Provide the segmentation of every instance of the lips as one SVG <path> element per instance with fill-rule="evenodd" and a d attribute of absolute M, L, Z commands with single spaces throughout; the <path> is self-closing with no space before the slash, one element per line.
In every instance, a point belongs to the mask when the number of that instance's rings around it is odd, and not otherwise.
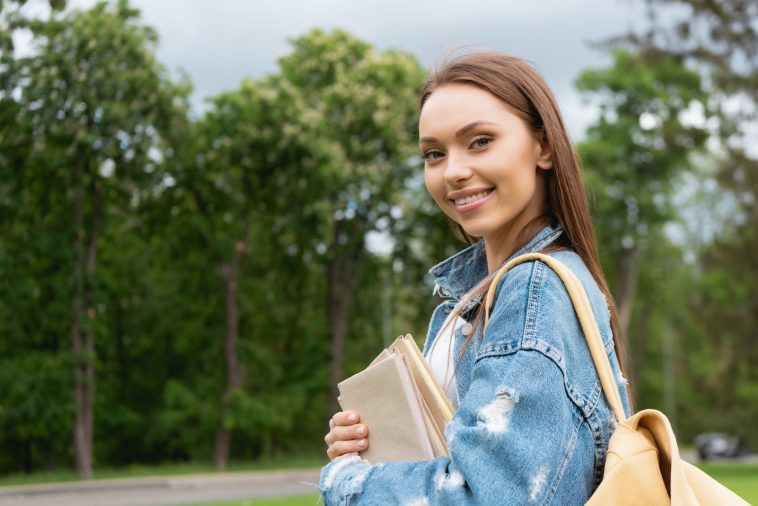
<path fill-rule="evenodd" d="M 450 193 L 450 196 L 455 197 L 449 199 L 454 206 L 457 212 L 462 213 L 473 211 L 487 202 L 494 193 L 494 189 L 477 189 L 475 192 L 467 191 L 468 195 L 462 195 L 463 191 Z"/>

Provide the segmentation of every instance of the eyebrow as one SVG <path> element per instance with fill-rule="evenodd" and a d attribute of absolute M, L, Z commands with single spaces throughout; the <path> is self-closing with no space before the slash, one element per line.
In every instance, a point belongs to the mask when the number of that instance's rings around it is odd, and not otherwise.
<path fill-rule="evenodd" d="M 472 130 L 478 127 L 485 125 L 490 125 L 494 127 L 495 123 L 484 121 L 475 121 L 468 124 L 459 129 L 455 134 L 455 138 L 459 139 L 464 136 Z M 439 142 L 437 138 L 428 136 L 420 138 L 419 142 L 420 144 L 429 143 Z"/>

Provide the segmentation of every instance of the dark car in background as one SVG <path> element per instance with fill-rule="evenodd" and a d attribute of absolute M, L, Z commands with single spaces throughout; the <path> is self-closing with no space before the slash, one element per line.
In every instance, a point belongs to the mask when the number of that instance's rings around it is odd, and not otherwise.
<path fill-rule="evenodd" d="M 739 437 L 725 433 L 717 432 L 710 432 L 697 435 L 694 442 L 700 459 L 705 460 L 716 458 L 733 458 L 748 454 L 748 449 Z"/>

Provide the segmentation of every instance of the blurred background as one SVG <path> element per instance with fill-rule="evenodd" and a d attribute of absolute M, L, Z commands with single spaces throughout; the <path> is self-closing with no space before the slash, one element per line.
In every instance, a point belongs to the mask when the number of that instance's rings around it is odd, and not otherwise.
<path fill-rule="evenodd" d="M 674 424 L 681 444 L 696 452 L 695 435 L 714 432 L 728 435 L 736 454 L 758 449 L 758 343 L 755 332 L 758 311 L 758 229 L 756 225 L 758 176 L 758 4 L 753 0 L 667 0 L 494 2 L 418 1 L 122 1 L 2 0 L 0 10 L 0 484 L 102 476 L 131 469 L 232 469 L 259 465 L 321 465 L 325 422 L 336 409 L 335 382 L 361 369 L 398 334 L 411 333 L 422 343 L 432 309 L 439 303 L 426 271 L 461 248 L 423 186 L 423 165 L 417 147 L 417 90 L 427 70 L 452 50 L 498 49 L 532 60 L 555 91 L 583 162 L 602 259 L 629 339 L 629 370 L 638 408 L 662 408 Z M 758 501 L 758 465 L 745 464 L 742 473 L 751 478 Z"/>

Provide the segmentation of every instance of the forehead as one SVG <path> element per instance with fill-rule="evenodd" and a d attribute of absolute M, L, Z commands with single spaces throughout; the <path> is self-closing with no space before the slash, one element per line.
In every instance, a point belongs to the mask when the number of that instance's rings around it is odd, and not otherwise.
<path fill-rule="evenodd" d="M 473 121 L 484 121 L 499 124 L 518 119 L 501 100 L 490 93 L 472 85 L 458 84 L 450 84 L 439 87 L 429 96 L 420 113 L 419 122 L 419 131 L 433 136 L 435 131 L 446 130 L 450 128 L 457 128 Z"/>

